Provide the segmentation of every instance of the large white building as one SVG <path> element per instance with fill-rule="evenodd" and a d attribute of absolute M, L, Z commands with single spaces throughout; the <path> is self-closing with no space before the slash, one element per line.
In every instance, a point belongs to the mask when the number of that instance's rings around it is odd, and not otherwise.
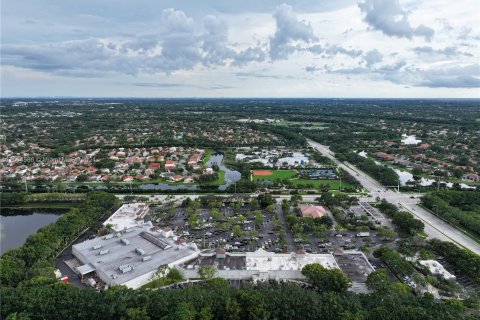
<path fill-rule="evenodd" d="M 301 166 L 305 165 L 309 163 L 309 158 L 302 153 L 298 152 L 293 152 L 292 156 L 281 158 L 277 160 L 276 166 L 280 168 L 281 167 L 289 166 L 294 167 L 301 165 Z"/>
<path fill-rule="evenodd" d="M 89 240 L 72 246 L 72 253 L 83 265 L 77 268 L 77 272 L 82 276 L 92 274 L 96 274 L 107 286 L 122 285 L 136 289 L 154 280 L 155 274 L 160 266 L 164 265 L 170 268 L 198 257 L 199 251 L 194 243 L 177 243 L 177 238 L 171 233 L 167 233 L 157 228 L 152 227 L 151 222 L 142 225 L 138 225 L 125 231 Z"/>
<path fill-rule="evenodd" d="M 435 260 L 420 260 L 419 263 L 424 266 L 428 268 L 431 274 L 439 276 L 447 280 L 454 280 L 456 279 L 455 275 L 452 274 L 445 269 L 442 264 Z"/>

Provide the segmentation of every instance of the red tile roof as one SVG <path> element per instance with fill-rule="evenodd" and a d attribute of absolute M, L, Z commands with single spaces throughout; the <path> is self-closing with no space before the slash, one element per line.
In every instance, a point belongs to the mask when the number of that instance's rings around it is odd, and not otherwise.
<path fill-rule="evenodd" d="M 321 207 L 323 206 L 305 205 L 300 205 L 299 207 L 303 217 L 307 217 L 318 218 L 325 216 L 327 214 L 325 208 Z"/>

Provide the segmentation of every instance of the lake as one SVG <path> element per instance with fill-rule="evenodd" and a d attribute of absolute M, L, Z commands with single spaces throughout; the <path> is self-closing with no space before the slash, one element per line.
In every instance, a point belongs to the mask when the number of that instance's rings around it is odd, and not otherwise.
<path fill-rule="evenodd" d="M 22 246 L 25 242 L 29 235 L 33 234 L 42 227 L 48 224 L 55 222 L 61 215 L 57 214 L 43 213 L 35 212 L 31 214 L 7 216 L 0 216 L 0 254 L 2 254 L 9 249 Z"/>

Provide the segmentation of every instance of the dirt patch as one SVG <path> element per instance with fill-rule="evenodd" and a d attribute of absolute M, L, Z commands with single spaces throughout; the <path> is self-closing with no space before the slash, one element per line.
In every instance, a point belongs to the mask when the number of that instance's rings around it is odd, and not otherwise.
<path fill-rule="evenodd" d="M 252 174 L 254 175 L 252 176 L 269 176 L 273 174 L 273 172 L 269 170 L 253 170 Z"/>

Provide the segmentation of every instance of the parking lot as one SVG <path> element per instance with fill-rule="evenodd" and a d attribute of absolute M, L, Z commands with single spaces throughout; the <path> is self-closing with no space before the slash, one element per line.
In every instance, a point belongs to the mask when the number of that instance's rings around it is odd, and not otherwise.
<path fill-rule="evenodd" d="M 373 247 L 377 247 L 389 243 L 389 241 L 385 241 L 382 237 L 377 236 L 376 231 L 368 231 L 369 236 L 358 236 L 361 232 L 345 230 L 340 231 L 330 230 L 326 240 L 316 238 L 313 233 L 309 234 L 308 241 L 297 241 L 297 245 L 304 248 L 307 252 L 318 253 L 333 252 L 337 247 L 345 250 L 349 250 L 359 249 L 366 245 Z"/>
<path fill-rule="evenodd" d="M 177 208 L 174 216 L 159 220 L 160 225 L 168 226 L 173 228 L 176 234 L 183 237 L 189 241 L 193 241 L 203 249 L 207 249 L 224 248 L 231 251 L 253 251 L 259 248 L 263 248 L 268 251 L 281 251 L 278 233 L 274 231 L 273 218 L 274 214 L 261 209 L 263 222 L 257 224 L 254 220 L 253 210 L 247 206 L 240 208 L 233 209 L 232 207 L 226 206 L 218 209 L 222 213 L 220 218 L 213 219 L 212 214 L 212 209 L 203 207 L 199 208 L 196 212 L 198 215 L 199 227 L 193 228 L 189 225 L 189 215 L 184 208 Z"/>
<path fill-rule="evenodd" d="M 455 268 L 443 258 L 438 258 L 440 259 L 437 259 L 444 267 L 446 269 L 450 272 L 454 273 L 456 276 L 456 281 L 462 286 L 466 289 L 475 291 L 480 294 L 480 285 L 476 284 L 465 276 L 459 275 L 455 272 Z"/>
<path fill-rule="evenodd" d="M 350 250 L 357 250 L 365 246 L 376 247 L 387 244 L 387 241 L 377 236 L 376 231 L 368 231 L 366 236 L 358 236 L 359 232 L 346 230 L 339 231 L 329 230 L 326 239 L 321 239 L 313 232 L 302 232 L 306 236 L 301 239 L 295 239 L 290 231 L 279 204 L 274 213 L 265 210 L 253 209 L 246 205 L 234 208 L 228 205 L 214 209 L 203 206 L 198 207 L 194 211 L 198 218 L 199 225 L 193 228 L 189 224 L 189 217 L 192 213 L 192 209 L 178 207 L 166 213 L 162 208 L 152 208 L 154 217 L 159 212 L 158 218 L 154 219 L 154 223 L 172 228 L 176 234 L 183 237 L 188 241 L 193 241 L 202 249 L 209 249 L 224 248 L 229 251 L 254 251 L 260 248 L 273 252 L 290 252 L 300 248 L 310 253 L 324 253 L 333 252 L 337 249 Z M 260 223 L 255 221 L 255 210 L 260 210 L 264 220 Z M 280 244 L 279 227 L 284 227 L 285 233 L 284 242 Z M 220 217 L 212 217 L 212 210 L 219 210 L 221 213 Z M 276 212 L 279 218 L 275 226 L 274 218 Z"/>

